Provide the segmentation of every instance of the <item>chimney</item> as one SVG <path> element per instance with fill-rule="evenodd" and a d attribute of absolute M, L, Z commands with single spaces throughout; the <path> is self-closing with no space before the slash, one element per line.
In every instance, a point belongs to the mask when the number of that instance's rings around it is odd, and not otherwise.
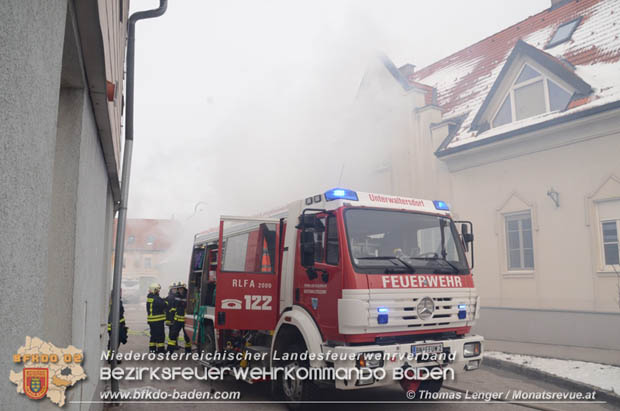
<path fill-rule="evenodd" d="M 408 63 L 406 63 L 398 69 L 401 74 L 406 78 L 410 77 L 409 76 L 414 74 L 415 69 L 415 65 Z"/>
<path fill-rule="evenodd" d="M 563 4 L 568 2 L 570 0 L 551 0 L 551 9 L 554 9 L 559 7 L 563 5 Z"/>

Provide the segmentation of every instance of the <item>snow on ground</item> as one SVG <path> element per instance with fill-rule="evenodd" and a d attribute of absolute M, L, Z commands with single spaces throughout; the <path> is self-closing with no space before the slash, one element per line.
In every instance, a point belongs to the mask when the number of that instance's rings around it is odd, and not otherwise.
<path fill-rule="evenodd" d="M 526 355 L 512 354 L 492 351 L 483 353 L 487 357 L 510 362 L 530 368 L 532 368 L 567 379 L 577 382 L 585 383 L 602 389 L 620 394 L 620 367 L 588 362 L 537 357 Z"/>

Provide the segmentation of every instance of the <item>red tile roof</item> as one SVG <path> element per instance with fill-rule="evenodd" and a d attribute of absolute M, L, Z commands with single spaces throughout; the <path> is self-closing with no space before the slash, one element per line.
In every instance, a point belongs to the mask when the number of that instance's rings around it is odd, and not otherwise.
<path fill-rule="evenodd" d="M 175 220 L 141 219 L 127 219 L 125 237 L 125 250 L 141 250 L 164 251 L 170 248 L 175 239 L 180 233 L 181 228 L 179 222 Z M 115 220 L 115 233 L 117 220 Z"/>
<path fill-rule="evenodd" d="M 543 50 L 559 26 L 581 16 L 581 20 L 570 40 L 545 50 L 549 54 L 574 66 L 577 74 L 593 87 L 595 94 L 586 101 L 581 101 L 582 107 L 590 105 L 594 100 L 605 97 L 620 101 L 620 0 L 575 0 L 558 7 L 545 10 L 420 70 L 407 77 L 410 83 L 417 86 L 421 83 L 435 87 L 437 91 L 437 103 L 444 110 L 444 119 L 466 115 L 465 120 L 450 145 L 467 143 L 480 136 L 469 131 L 471 122 L 491 88 L 511 51 L 519 39 L 539 49 Z M 573 102 L 567 111 L 577 107 L 577 103 Z"/>

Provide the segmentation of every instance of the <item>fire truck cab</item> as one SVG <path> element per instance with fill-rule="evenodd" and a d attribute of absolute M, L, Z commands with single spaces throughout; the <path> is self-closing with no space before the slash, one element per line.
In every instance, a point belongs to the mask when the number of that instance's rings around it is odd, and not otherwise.
<path fill-rule="evenodd" d="M 471 222 L 461 222 L 460 233 L 445 202 L 360 192 L 338 188 L 294 202 L 267 217 L 221 217 L 219 228 L 196 234 L 191 260 L 188 304 L 185 326 L 201 352 L 238 352 L 265 353 L 265 361 L 231 360 L 236 367 L 383 368 L 387 378 L 339 378 L 318 382 L 346 390 L 381 386 L 395 382 L 391 376 L 395 370 L 424 367 L 431 369 L 450 367 L 457 372 L 477 369 L 482 361 L 483 337 L 469 334 L 479 314 L 480 305 L 467 256 L 473 264 L 473 234 Z M 297 379 L 272 380 L 273 390 L 289 401 L 310 400 L 317 382 Z M 404 378 L 399 381 L 404 389 L 437 391 L 441 387 L 442 379 L 423 380 Z M 414 360 L 405 354 L 418 354 Z"/>

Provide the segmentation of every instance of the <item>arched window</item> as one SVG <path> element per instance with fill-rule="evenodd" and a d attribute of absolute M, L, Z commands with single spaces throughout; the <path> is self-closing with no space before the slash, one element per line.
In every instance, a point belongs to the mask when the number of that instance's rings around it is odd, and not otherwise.
<path fill-rule="evenodd" d="M 516 121 L 535 116 L 543 113 L 565 109 L 573 94 L 549 78 L 527 64 L 524 65 L 496 113 L 492 121 L 492 127 L 496 127 Z"/>

